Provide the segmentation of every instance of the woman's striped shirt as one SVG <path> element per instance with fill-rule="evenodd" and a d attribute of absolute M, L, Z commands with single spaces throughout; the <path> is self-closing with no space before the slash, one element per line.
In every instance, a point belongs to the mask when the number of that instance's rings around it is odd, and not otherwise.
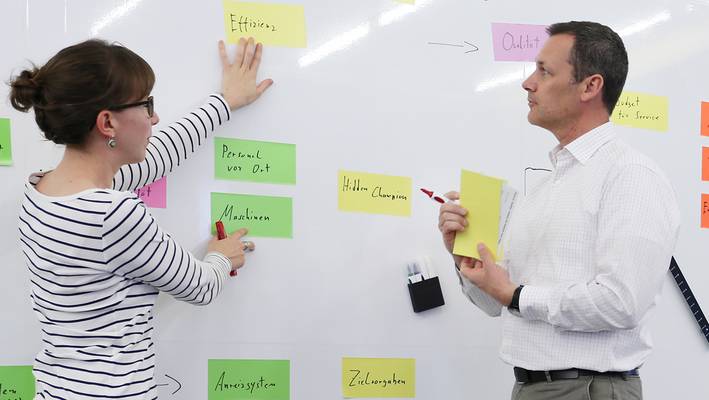
<path fill-rule="evenodd" d="M 157 399 L 154 375 L 155 358 L 152 336 L 154 328 L 152 310 L 160 290 L 178 299 L 199 305 L 208 304 L 218 295 L 231 268 L 230 260 L 219 253 L 208 253 L 204 260 L 198 260 L 161 229 L 141 201 L 132 191 L 158 179 L 180 165 L 203 143 L 216 127 L 231 118 L 229 108 L 221 95 L 211 95 L 203 105 L 151 137 L 144 162 L 124 166 L 113 180 L 114 189 L 90 189 L 70 196 L 52 197 L 41 194 L 34 187 L 43 174 L 33 174 L 27 183 L 19 221 L 20 242 L 31 277 L 31 300 L 42 329 L 42 347 L 35 359 L 34 370 L 38 399 Z"/>

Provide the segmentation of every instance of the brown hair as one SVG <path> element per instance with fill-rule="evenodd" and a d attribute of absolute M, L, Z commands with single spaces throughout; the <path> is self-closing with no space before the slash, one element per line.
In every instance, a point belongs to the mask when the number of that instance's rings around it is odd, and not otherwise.
<path fill-rule="evenodd" d="M 623 42 L 620 36 L 610 28 L 599 23 L 584 21 L 571 21 L 563 23 L 556 23 L 547 28 L 548 35 L 567 34 L 574 36 L 574 44 L 571 50 L 569 63 L 573 66 L 575 81 L 580 82 L 587 77 L 597 73 L 603 76 L 604 82 L 602 100 L 610 116 L 620 96 L 625 83 L 628 72 L 628 56 Z"/>
<path fill-rule="evenodd" d="M 33 65 L 32 69 L 24 70 L 10 80 L 11 91 L 9 97 L 12 106 L 19 111 L 26 112 L 33 107 L 37 124 L 47 139 L 59 144 L 83 144 L 94 125 L 99 112 L 115 105 L 139 100 L 147 96 L 152 89 L 155 79 L 154 72 L 145 60 L 130 50 L 117 43 L 110 44 L 102 40 L 92 39 L 62 49 L 43 66 L 39 68 Z"/>

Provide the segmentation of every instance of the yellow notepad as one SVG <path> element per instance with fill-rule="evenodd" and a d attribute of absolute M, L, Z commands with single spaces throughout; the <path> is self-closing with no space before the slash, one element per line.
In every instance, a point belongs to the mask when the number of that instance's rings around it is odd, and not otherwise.
<path fill-rule="evenodd" d="M 461 174 L 460 197 L 460 205 L 468 210 L 467 218 L 468 224 L 464 232 L 456 234 L 453 253 L 457 255 L 480 258 L 477 249 L 477 244 L 482 242 L 490 249 L 496 260 L 501 259 L 502 255 L 498 248 L 501 191 L 504 181 L 500 179 L 483 175 L 462 169 Z"/>

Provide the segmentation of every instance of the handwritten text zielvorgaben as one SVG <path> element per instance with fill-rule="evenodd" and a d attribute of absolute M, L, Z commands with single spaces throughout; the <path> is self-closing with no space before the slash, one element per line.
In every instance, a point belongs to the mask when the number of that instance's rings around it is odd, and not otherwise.
<path fill-rule="evenodd" d="M 348 371 L 355 373 L 349 383 L 349 387 L 364 386 L 380 386 L 385 388 L 389 385 L 405 385 L 406 381 L 402 379 L 397 378 L 395 372 L 393 373 L 391 378 L 374 378 L 370 379 L 370 372 L 366 372 L 363 378 L 362 375 L 362 371 L 357 369 L 352 369 Z"/>

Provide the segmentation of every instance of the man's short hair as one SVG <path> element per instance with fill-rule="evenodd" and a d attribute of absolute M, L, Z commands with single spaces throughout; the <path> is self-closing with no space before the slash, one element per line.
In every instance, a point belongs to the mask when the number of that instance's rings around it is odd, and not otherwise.
<path fill-rule="evenodd" d="M 572 21 L 553 24 L 547 27 L 547 33 L 551 36 L 559 34 L 569 34 L 575 38 L 570 54 L 569 62 L 572 66 L 575 81 L 579 82 L 590 75 L 597 74 L 601 75 L 604 80 L 602 99 L 607 111 L 611 114 L 620 96 L 625 83 L 628 71 L 628 59 L 626 50 L 622 40 L 618 34 L 608 27 L 599 23 L 583 21 Z"/>

